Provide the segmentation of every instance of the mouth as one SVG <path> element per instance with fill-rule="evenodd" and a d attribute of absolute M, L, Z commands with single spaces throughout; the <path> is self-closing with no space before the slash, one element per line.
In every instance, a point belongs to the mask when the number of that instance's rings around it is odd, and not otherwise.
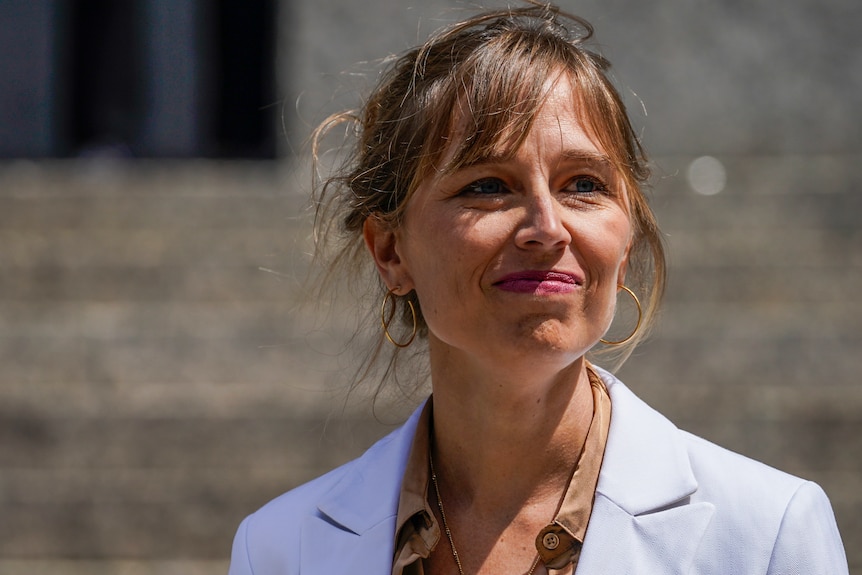
<path fill-rule="evenodd" d="M 578 277 L 571 273 L 551 270 L 527 270 L 506 275 L 494 283 L 494 287 L 508 292 L 519 293 L 526 293 L 540 295 L 567 293 L 573 291 L 582 284 L 582 280 Z"/>

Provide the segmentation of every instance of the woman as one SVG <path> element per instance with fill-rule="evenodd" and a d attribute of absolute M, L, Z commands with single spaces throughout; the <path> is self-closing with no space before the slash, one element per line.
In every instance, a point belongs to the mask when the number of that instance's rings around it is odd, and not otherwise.
<path fill-rule="evenodd" d="M 848 572 L 829 502 L 819 487 L 724 450 L 681 431 L 637 399 L 619 380 L 586 360 L 589 351 L 604 346 L 624 357 L 644 334 L 663 290 L 664 258 L 660 236 L 641 189 L 649 170 L 619 97 L 605 75 L 606 62 L 581 45 L 592 32 L 588 23 L 548 6 L 534 6 L 486 13 L 444 30 L 394 63 L 357 117 L 359 140 L 347 171 L 324 185 L 322 202 L 335 201 L 347 239 L 340 261 L 369 254 L 381 283 L 381 342 L 392 342 L 394 351 L 426 341 L 433 395 L 405 424 L 352 462 L 269 503 L 242 523 L 235 541 L 230 573 L 265 575 L 348 571 L 382 574 L 572 573 L 827 574 Z M 618 295 L 637 301 L 638 319 L 631 336 L 616 339 L 605 335 L 614 318 Z M 338 115 L 324 126 L 323 131 L 351 116 Z"/>

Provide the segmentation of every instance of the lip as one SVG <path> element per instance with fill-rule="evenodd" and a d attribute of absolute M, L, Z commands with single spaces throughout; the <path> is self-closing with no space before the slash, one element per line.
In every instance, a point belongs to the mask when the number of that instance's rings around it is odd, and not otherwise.
<path fill-rule="evenodd" d="M 540 295 L 567 293 L 573 291 L 582 284 L 581 278 L 570 272 L 551 270 L 525 270 L 505 275 L 494 283 L 493 286 L 504 291 L 516 293 L 526 293 Z"/>

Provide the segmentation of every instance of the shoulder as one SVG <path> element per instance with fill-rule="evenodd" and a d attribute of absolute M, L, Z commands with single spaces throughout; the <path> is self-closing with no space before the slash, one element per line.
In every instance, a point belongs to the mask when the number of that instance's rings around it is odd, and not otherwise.
<path fill-rule="evenodd" d="M 717 445 L 705 439 L 684 431 L 678 431 L 686 446 L 691 467 L 698 484 L 697 490 L 691 497 L 693 501 L 707 501 L 716 506 L 716 520 L 733 525 L 737 529 L 759 533 L 778 533 L 788 509 L 804 501 L 818 501 L 828 507 L 828 500 L 820 487 L 814 483 L 795 476 Z"/>
<path fill-rule="evenodd" d="M 679 431 L 686 443 L 692 468 L 698 483 L 698 489 L 691 497 L 692 502 L 709 502 L 715 510 L 710 531 L 714 536 L 705 538 L 703 542 L 706 553 L 730 566 L 742 561 L 745 554 L 740 553 L 735 557 L 728 557 L 728 548 L 762 550 L 762 556 L 768 567 L 766 573 L 784 574 L 789 573 L 831 574 L 846 573 L 847 563 L 831 504 L 823 489 L 817 484 L 784 472 L 724 448 L 684 431 Z"/>
<path fill-rule="evenodd" d="M 406 452 L 412 440 L 417 414 L 415 413 L 405 424 L 377 442 L 360 457 L 341 466 L 272 500 L 244 519 L 236 532 L 231 557 L 230 575 L 249 575 L 288 574 L 297 572 L 304 528 L 315 522 L 333 530 L 361 533 L 391 516 L 397 511 L 397 499 Z"/>
<path fill-rule="evenodd" d="M 802 479 L 730 450 L 683 430 L 677 430 L 686 448 L 692 470 L 698 482 L 698 491 L 701 497 L 718 498 L 729 497 L 739 502 L 750 498 L 752 503 L 766 504 L 770 502 L 785 502 L 806 482 Z"/>
<path fill-rule="evenodd" d="M 297 567 L 291 565 L 299 556 L 301 525 L 310 517 L 321 516 L 317 505 L 359 461 L 354 460 L 320 477 L 287 492 L 269 502 L 245 518 L 239 527 L 235 536 L 231 558 L 230 575 L 258 573 L 293 573 Z"/>
<path fill-rule="evenodd" d="M 612 401 L 611 429 L 605 458 L 611 472 L 620 477 L 624 476 L 623 469 L 630 470 L 633 462 L 646 477 L 640 477 L 641 485 L 645 480 L 658 491 L 673 477 L 678 478 L 677 493 L 688 492 L 692 500 L 732 501 L 739 511 L 774 506 L 780 510 L 807 481 L 737 453 L 688 432 L 682 430 L 635 395 L 630 389 L 608 372 L 598 370 L 609 389 Z M 635 486 L 628 483 L 629 490 Z"/>
<path fill-rule="evenodd" d="M 611 374 L 601 372 L 612 396 L 611 431 L 606 449 L 600 487 L 615 503 L 637 517 L 685 507 L 710 508 L 710 518 L 700 541 L 697 562 L 702 573 L 725 573 L 748 572 L 783 574 L 802 573 L 847 573 L 847 565 L 830 502 L 818 485 L 724 448 L 678 428 L 666 418 L 645 404 Z"/>

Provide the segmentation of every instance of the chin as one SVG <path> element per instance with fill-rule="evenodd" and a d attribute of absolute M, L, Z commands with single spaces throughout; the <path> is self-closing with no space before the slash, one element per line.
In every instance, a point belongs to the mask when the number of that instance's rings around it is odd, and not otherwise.
<path fill-rule="evenodd" d="M 558 322 L 545 320 L 538 323 L 534 322 L 524 322 L 519 326 L 520 338 L 525 344 L 518 347 L 528 355 L 533 356 L 541 356 L 558 357 L 562 354 L 567 357 L 569 362 L 583 355 L 588 351 L 589 347 L 578 345 L 583 338 L 583 334 L 574 333 Z"/>

